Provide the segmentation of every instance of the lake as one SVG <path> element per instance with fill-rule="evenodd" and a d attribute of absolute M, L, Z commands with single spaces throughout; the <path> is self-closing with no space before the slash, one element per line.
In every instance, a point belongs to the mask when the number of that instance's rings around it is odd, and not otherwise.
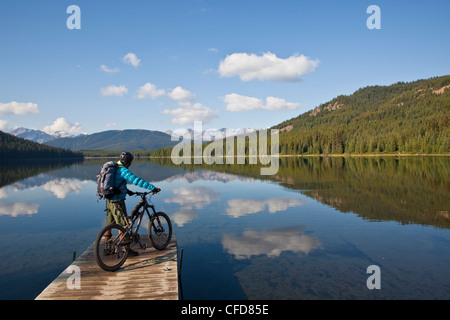
<path fill-rule="evenodd" d="M 183 299 L 450 299 L 450 157 L 281 157 L 278 174 L 271 176 L 261 176 L 257 165 L 174 165 L 168 160 L 159 159 L 134 161 L 130 171 L 163 189 L 153 200 L 157 209 L 166 212 L 171 217 L 179 248 L 183 252 L 181 280 Z M 105 223 L 104 201 L 97 201 L 95 177 L 104 159 L 71 163 L 18 163 L 1 165 L 0 194 L 0 236 L 2 247 L 0 254 L 0 299 L 33 299 L 71 263 L 74 251 L 78 257 L 92 242 Z M 127 205 L 129 212 L 139 199 L 128 196 Z M 129 186 L 130 190 L 141 191 L 136 186 Z"/>

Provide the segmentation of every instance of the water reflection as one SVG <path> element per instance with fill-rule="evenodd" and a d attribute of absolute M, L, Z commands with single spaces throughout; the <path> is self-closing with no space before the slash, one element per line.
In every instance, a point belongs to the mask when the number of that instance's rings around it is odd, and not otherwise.
<path fill-rule="evenodd" d="M 450 158 L 316 158 L 282 158 L 277 176 L 261 176 L 258 166 L 194 166 L 174 166 L 169 159 L 139 160 L 133 163 L 132 172 L 150 181 L 164 190 L 154 198 L 157 209 L 168 213 L 173 223 L 179 246 L 184 249 L 183 264 L 183 292 L 186 299 L 359 299 L 420 298 L 449 299 L 450 294 L 448 283 L 450 276 L 450 220 L 449 216 L 450 200 Z M 106 159 L 97 159 L 41 171 L 22 167 L 1 172 L 4 182 L 0 191 L 0 240 L 5 245 L 0 257 L 0 298 L 23 298 L 32 299 L 70 263 L 74 251 L 81 253 L 90 245 L 105 222 L 104 202 L 97 202 L 95 176 Z M 382 291 L 368 291 L 365 285 L 367 278 L 365 270 L 371 264 L 379 265 L 382 271 Z M 139 199 L 132 197 L 126 201 L 130 209 Z"/>
<path fill-rule="evenodd" d="M 304 234 L 306 228 L 301 225 L 296 227 L 288 227 L 271 230 L 254 231 L 250 230 L 245 231 L 240 235 L 233 235 L 225 234 L 222 240 L 222 244 L 225 250 L 239 260 L 244 259 L 249 259 L 254 256 L 264 255 L 270 258 L 279 257 L 282 252 L 288 252 L 308 254 L 310 252 L 321 247 L 320 242 L 317 237 Z"/>
<path fill-rule="evenodd" d="M 356 213 L 362 218 L 377 221 L 397 221 L 403 224 L 416 224 L 431 225 L 442 228 L 450 228 L 450 220 L 449 216 L 450 206 L 450 157 L 286 157 L 280 159 L 280 167 L 278 173 L 273 176 L 260 176 L 258 166 L 234 165 L 184 166 L 184 169 L 202 169 L 207 168 L 232 175 L 238 175 L 242 178 L 274 181 L 289 189 L 298 190 L 304 194 L 336 209 L 344 213 Z M 170 159 L 166 160 L 158 159 L 158 163 L 172 167 Z"/>
<path fill-rule="evenodd" d="M 30 215 L 37 214 L 39 209 L 40 204 L 38 203 L 16 203 L 0 202 L 0 216 L 6 216 L 17 217 L 23 215 Z"/>
<path fill-rule="evenodd" d="M 13 162 L 0 159 L 0 164 L 1 168 L 0 173 L 0 187 L 6 186 L 18 181 L 46 172 L 57 169 L 71 166 L 74 164 L 83 162 L 79 159 L 51 160 L 40 161 L 36 160 L 24 160 L 22 161 L 18 160 Z"/>
<path fill-rule="evenodd" d="M 200 209 L 212 203 L 212 202 L 220 200 L 220 195 L 209 188 L 201 186 L 194 186 L 196 187 L 183 188 L 178 188 L 172 189 L 173 196 L 164 200 L 167 203 L 175 203 L 186 208 L 195 208 Z"/>
<path fill-rule="evenodd" d="M 185 187 L 172 189 L 173 196 L 164 200 L 165 203 L 174 203 L 180 206 L 180 210 L 171 214 L 174 223 L 181 227 L 193 220 L 199 215 L 198 211 L 194 209 L 201 209 L 213 202 L 220 200 L 220 194 L 207 187 L 199 186 L 190 186 L 189 188 Z"/>
<path fill-rule="evenodd" d="M 79 193 L 83 189 L 83 185 L 87 183 L 87 181 L 81 181 L 77 179 L 59 178 L 47 182 L 41 186 L 43 189 L 51 192 L 59 199 L 64 199 L 68 194 L 75 193 Z"/>
<path fill-rule="evenodd" d="M 295 198 L 274 198 L 258 200 L 250 199 L 237 198 L 228 200 L 228 207 L 226 208 L 226 212 L 228 216 L 235 218 L 264 211 L 267 205 L 268 213 L 275 213 L 286 210 L 291 207 L 301 206 L 303 202 Z"/>
<path fill-rule="evenodd" d="M 230 173 L 213 171 L 209 170 L 197 170 L 199 171 L 182 172 L 184 173 L 176 174 L 164 180 L 170 182 L 178 180 L 190 183 L 201 180 L 213 181 L 224 182 L 224 183 L 237 180 L 239 181 L 250 182 L 254 180 L 253 178 L 249 177 L 245 177 L 235 174 Z"/>
<path fill-rule="evenodd" d="M 47 174 L 39 174 L 39 175 L 20 181 L 14 183 L 8 186 L 4 187 L 0 189 L 0 199 L 9 197 L 18 192 L 28 190 L 33 190 L 37 188 L 41 188 L 44 190 L 49 192 L 59 199 L 64 199 L 68 194 L 79 193 L 84 187 L 88 183 L 87 179 L 83 181 L 75 178 L 61 178 L 53 177 Z"/>

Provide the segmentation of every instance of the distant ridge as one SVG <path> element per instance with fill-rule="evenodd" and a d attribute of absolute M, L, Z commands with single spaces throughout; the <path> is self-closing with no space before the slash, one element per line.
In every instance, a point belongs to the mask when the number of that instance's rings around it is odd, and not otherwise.
<path fill-rule="evenodd" d="M 143 150 L 152 150 L 172 146 L 174 146 L 177 142 L 171 141 L 171 136 L 165 132 L 139 129 L 130 129 L 126 130 L 112 130 L 69 138 L 60 138 L 45 142 L 45 144 L 50 146 L 70 149 L 73 150 L 96 150 L 119 151 L 126 150 L 130 151 Z"/>

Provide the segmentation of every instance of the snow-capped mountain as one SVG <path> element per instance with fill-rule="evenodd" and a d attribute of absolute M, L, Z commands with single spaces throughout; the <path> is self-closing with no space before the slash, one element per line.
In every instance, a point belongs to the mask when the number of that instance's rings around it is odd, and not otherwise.
<path fill-rule="evenodd" d="M 195 141 L 212 141 L 216 139 L 221 139 L 223 138 L 245 134 L 256 131 L 255 129 L 248 128 L 238 129 L 234 129 L 223 128 L 219 129 L 208 129 L 201 132 L 190 129 L 178 129 L 174 131 L 170 130 L 164 132 L 168 134 L 175 138 L 184 137 L 188 138 L 189 137 Z"/>
<path fill-rule="evenodd" d="M 55 139 L 65 137 L 75 137 L 75 135 L 68 135 L 67 133 L 60 131 L 58 131 L 53 134 L 49 134 L 45 132 L 44 131 L 20 127 L 10 132 L 10 134 L 14 135 L 14 136 L 26 139 L 31 141 L 40 143 L 42 144 Z"/>
<path fill-rule="evenodd" d="M 35 142 L 41 143 L 41 144 L 53 139 L 57 138 L 56 137 L 52 135 L 50 135 L 40 130 L 29 129 L 21 127 L 10 132 L 10 134 L 14 135 L 14 136 L 26 139 Z"/>

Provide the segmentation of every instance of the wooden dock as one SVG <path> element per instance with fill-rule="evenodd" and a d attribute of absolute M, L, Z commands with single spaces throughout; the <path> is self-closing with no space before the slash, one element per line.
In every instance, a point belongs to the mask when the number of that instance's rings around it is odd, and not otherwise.
<path fill-rule="evenodd" d="M 131 248 L 139 253 L 138 257 L 128 257 L 122 268 L 114 272 L 108 272 L 101 269 L 95 261 L 93 250 L 93 244 L 79 257 L 36 297 L 36 300 L 178 300 L 179 296 L 178 289 L 178 282 L 177 245 L 175 235 L 173 233 L 172 241 L 165 250 L 159 251 L 152 247 L 146 235 L 141 235 L 141 241 L 147 244 L 147 250 L 140 250 L 137 245 Z M 74 270 L 79 270 L 79 286 L 76 286 L 77 282 L 73 280 L 75 274 Z"/>

